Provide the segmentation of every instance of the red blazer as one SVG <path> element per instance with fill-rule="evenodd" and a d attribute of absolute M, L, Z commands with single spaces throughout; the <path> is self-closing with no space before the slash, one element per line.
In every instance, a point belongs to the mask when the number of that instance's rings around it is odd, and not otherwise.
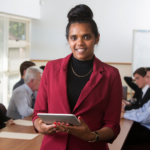
<path fill-rule="evenodd" d="M 108 127 L 112 129 L 115 133 L 115 137 L 113 140 L 116 138 L 120 131 L 120 127 L 119 125 L 121 108 L 122 94 L 122 86 L 119 73 L 117 69 L 102 62 L 94 56 L 93 69 L 90 79 L 82 90 L 74 109 L 73 112 L 71 112 L 68 101 L 67 94 L 67 69 L 71 54 L 64 58 L 51 61 L 46 65 L 39 88 L 35 106 L 34 111 L 33 121 L 38 118 L 37 113 L 64 113 L 69 114 L 71 113 L 77 116 L 81 116 L 92 132 L 100 129 L 103 127 Z M 98 150 L 108 150 L 107 143 L 99 141 L 92 143 L 83 140 L 70 134 L 64 133 L 57 133 L 53 135 L 45 135 L 42 141 L 41 150 Z"/>

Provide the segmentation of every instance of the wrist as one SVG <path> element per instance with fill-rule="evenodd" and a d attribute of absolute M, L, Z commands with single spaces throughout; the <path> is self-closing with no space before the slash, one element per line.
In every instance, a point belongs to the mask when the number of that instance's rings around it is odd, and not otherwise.
<path fill-rule="evenodd" d="M 91 136 L 89 142 L 95 142 L 99 140 L 99 136 L 98 132 L 91 132 Z"/>

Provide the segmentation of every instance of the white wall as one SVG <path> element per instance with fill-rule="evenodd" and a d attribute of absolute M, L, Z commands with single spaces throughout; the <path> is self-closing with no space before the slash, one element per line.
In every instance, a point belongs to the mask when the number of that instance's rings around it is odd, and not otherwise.
<path fill-rule="evenodd" d="M 0 0 L 0 12 L 5 13 L 21 16 L 31 18 L 40 19 L 40 5 L 39 0 Z"/>
<path fill-rule="evenodd" d="M 41 7 L 41 20 L 32 20 L 31 37 L 31 59 L 37 59 L 50 60 L 59 58 L 64 57 L 71 52 L 65 38 L 65 30 L 67 23 L 67 14 L 69 10 L 73 7 L 78 4 L 87 4 L 93 11 L 94 15 L 94 19 L 98 26 L 101 36 L 99 45 L 96 49 L 95 53 L 98 58 L 105 62 L 126 62 L 131 63 L 132 59 L 132 39 L 133 29 L 150 29 L 150 21 L 149 17 L 150 11 L 149 7 L 150 5 L 150 1 L 148 0 L 105 0 L 49 0 L 45 0 L 45 5 Z"/>

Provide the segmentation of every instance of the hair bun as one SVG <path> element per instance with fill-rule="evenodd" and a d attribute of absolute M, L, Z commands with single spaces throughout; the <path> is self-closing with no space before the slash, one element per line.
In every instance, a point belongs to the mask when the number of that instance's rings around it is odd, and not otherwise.
<path fill-rule="evenodd" d="M 91 18 L 92 20 L 93 16 L 93 12 L 92 11 L 87 5 L 81 4 L 82 5 L 78 5 L 71 9 L 68 14 L 67 16 L 69 20 L 73 18 L 77 17 L 81 18 L 79 17 L 84 17 Z"/>

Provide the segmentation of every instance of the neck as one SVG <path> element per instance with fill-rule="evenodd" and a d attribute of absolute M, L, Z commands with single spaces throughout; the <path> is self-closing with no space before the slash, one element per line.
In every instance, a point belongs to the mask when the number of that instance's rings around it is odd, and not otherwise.
<path fill-rule="evenodd" d="M 22 76 L 20 77 L 24 79 L 25 79 L 25 75 L 24 75 Z"/>
<path fill-rule="evenodd" d="M 27 83 L 26 83 L 30 89 L 34 92 L 34 90 L 31 84 L 29 83 L 31 82 Z"/>
<path fill-rule="evenodd" d="M 73 55 L 72 60 L 72 62 L 73 66 L 78 67 L 92 67 L 93 65 L 94 56 L 91 60 L 87 60 L 83 61 L 76 59 Z"/>
<path fill-rule="evenodd" d="M 142 89 L 144 89 L 147 85 L 148 84 L 145 84 Z"/>

